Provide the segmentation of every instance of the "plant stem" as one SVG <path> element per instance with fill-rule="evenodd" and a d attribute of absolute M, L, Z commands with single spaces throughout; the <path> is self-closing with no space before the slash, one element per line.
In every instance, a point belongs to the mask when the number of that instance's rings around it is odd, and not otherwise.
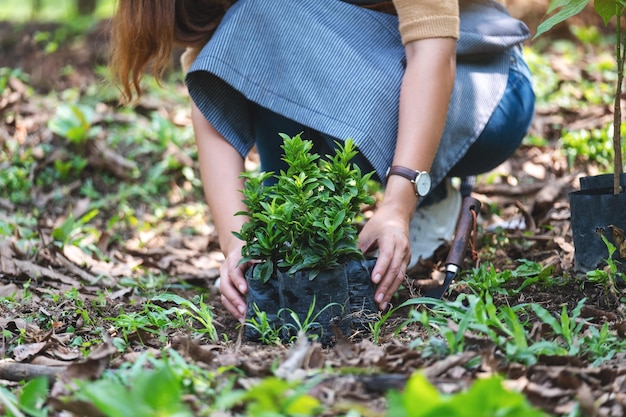
<path fill-rule="evenodd" d="M 624 64 L 626 57 L 626 47 L 622 52 L 622 42 L 623 44 L 621 25 L 621 13 L 622 9 L 620 5 L 616 4 L 617 9 L 616 40 L 617 76 L 617 80 L 614 107 L 614 130 L 613 137 L 614 159 L 614 194 L 619 194 L 621 189 L 620 178 L 623 171 L 622 161 L 621 138 L 621 102 L 623 86 L 623 76 Z"/>

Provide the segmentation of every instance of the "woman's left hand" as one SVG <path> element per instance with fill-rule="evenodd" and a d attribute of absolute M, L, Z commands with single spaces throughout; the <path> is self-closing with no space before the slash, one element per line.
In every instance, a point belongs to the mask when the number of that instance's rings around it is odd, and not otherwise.
<path fill-rule="evenodd" d="M 378 286 L 374 297 L 381 311 L 386 310 L 392 297 L 400 286 L 405 276 L 406 269 L 411 257 L 408 221 L 390 206 L 382 204 L 368 221 L 361 232 L 359 238 L 359 247 L 365 253 L 378 249 L 378 258 L 372 273 L 372 281 Z"/>

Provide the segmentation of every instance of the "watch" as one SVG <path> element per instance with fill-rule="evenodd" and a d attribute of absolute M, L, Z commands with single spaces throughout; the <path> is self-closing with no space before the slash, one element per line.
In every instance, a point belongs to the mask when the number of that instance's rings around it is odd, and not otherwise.
<path fill-rule="evenodd" d="M 386 177 L 389 177 L 391 175 L 397 175 L 403 177 L 407 179 L 413 183 L 415 187 L 415 192 L 418 197 L 425 197 L 429 193 L 431 186 L 431 179 L 429 173 L 425 171 L 414 170 L 401 166 L 392 166 L 388 169 Z"/>

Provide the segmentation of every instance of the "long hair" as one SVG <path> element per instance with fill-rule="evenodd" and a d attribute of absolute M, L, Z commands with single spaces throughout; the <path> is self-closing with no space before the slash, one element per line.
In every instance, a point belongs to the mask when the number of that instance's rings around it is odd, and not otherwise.
<path fill-rule="evenodd" d="M 112 20 L 110 68 L 114 81 L 120 89 L 122 103 L 128 103 L 142 95 L 141 81 L 147 70 L 159 78 L 171 62 L 172 50 L 175 45 L 183 47 L 200 47 L 208 41 L 226 11 L 235 0 L 118 0 L 118 4 Z"/>

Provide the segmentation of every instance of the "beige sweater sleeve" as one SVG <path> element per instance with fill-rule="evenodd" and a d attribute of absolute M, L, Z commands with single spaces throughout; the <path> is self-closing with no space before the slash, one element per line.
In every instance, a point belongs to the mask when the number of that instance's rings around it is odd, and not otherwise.
<path fill-rule="evenodd" d="M 459 34 L 459 9 L 458 0 L 393 0 L 399 19 L 399 28 L 402 38 L 403 44 L 420 39 L 445 37 L 458 38 Z"/>

